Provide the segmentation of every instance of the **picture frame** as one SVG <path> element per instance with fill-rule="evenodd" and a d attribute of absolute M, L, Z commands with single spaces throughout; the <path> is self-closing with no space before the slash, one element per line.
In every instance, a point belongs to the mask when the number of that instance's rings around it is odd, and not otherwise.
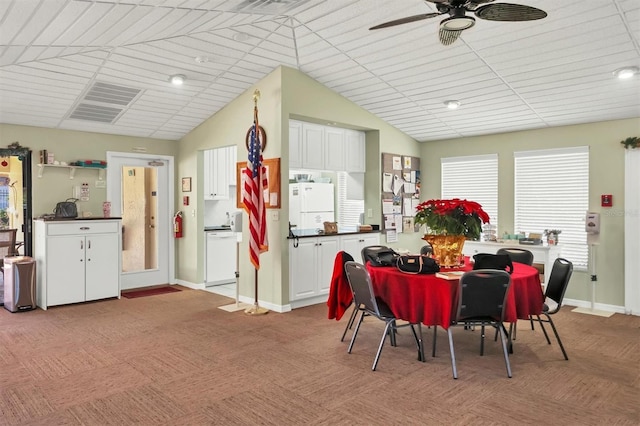
<path fill-rule="evenodd" d="M 182 180 L 182 192 L 191 192 L 192 188 L 191 183 L 191 177 L 183 177 Z"/>

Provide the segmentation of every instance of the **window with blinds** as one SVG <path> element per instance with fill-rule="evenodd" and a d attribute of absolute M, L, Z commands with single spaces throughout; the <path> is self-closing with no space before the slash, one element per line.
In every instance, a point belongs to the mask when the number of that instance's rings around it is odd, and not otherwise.
<path fill-rule="evenodd" d="M 584 218 L 588 209 L 589 185 L 589 151 L 587 146 L 571 148 L 514 152 L 515 167 L 514 222 L 516 232 L 526 232 L 543 233 L 545 229 L 555 229 L 562 231 L 558 237 L 561 246 L 561 256 L 571 261 L 575 268 L 586 269 L 588 262 L 588 250 L 586 233 L 584 229 Z"/>
<path fill-rule="evenodd" d="M 360 222 L 361 214 L 364 214 L 364 195 L 363 191 L 356 190 L 355 192 L 363 193 L 357 197 L 351 197 L 348 195 L 354 191 L 348 191 L 348 185 L 349 177 L 346 172 L 337 172 L 337 181 L 336 185 L 337 195 L 338 217 L 337 220 L 340 227 L 357 227 Z M 352 185 L 353 186 L 359 187 L 359 185 Z"/>
<path fill-rule="evenodd" d="M 441 158 L 441 197 L 445 199 L 458 198 L 478 202 L 490 217 L 490 224 L 494 226 L 497 234 L 498 216 L 498 157 L 496 153 L 487 155 Z"/>

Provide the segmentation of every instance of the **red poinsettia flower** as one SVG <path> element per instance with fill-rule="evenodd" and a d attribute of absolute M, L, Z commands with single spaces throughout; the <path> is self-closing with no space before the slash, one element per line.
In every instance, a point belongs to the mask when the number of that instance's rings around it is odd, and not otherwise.
<path fill-rule="evenodd" d="M 463 235 L 469 239 L 478 239 L 481 233 L 483 223 L 490 223 L 489 215 L 484 211 L 479 203 L 455 198 L 447 200 L 435 199 L 429 200 L 419 204 L 416 208 L 415 222 L 418 224 L 425 224 L 432 232 L 451 235 Z"/>

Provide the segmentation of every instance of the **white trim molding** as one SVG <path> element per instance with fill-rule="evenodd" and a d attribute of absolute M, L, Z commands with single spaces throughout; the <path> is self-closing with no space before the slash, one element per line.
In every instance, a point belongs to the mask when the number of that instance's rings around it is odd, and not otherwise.
<path fill-rule="evenodd" d="M 636 315 L 640 315 L 640 262 L 638 262 L 640 254 L 640 149 L 625 149 L 625 194 L 624 217 L 625 253 L 624 271 L 625 291 L 625 313 Z"/>

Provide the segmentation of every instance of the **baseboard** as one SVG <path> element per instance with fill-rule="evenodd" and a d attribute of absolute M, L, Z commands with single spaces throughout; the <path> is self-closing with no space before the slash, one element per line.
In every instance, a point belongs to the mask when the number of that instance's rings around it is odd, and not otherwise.
<path fill-rule="evenodd" d="M 625 314 L 631 314 L 633 313 L 627 312 L 623 306 L 612 305 L 608 304 L 596 303 L 594 305 L 594 309 L 602 311 L 609 312 Z M 587 301 L 573 299 L 569 299 L 565 298 L 562 305 L 568 305 L 576 307 L 585 308 L 591 308 L 591 302 Z"/>
<path fill-rule="evenodd" d="M 204 290 L 205 288 L 205 284 L 203 283 L 199 283 L 199 284 L 177 279 L 175 283 L 185 287 L 198 290 Z"/>

